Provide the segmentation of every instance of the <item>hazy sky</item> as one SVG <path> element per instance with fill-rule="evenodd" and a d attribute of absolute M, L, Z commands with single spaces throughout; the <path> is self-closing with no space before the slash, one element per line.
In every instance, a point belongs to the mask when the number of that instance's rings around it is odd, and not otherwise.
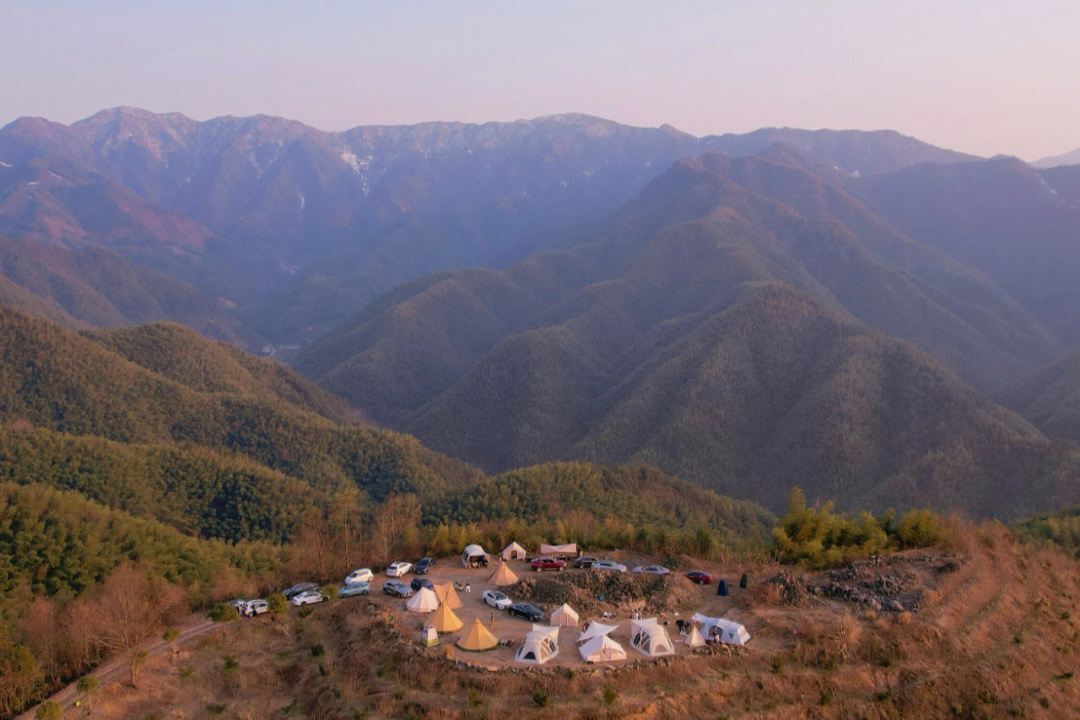
<path fill-rule="evenodd" d="M 39 115 L 67 123 L 118 104 L 183 113 L 194 118 L 262 113 L 286 116 L 329 130 L 374 123 L 409 123 L 427 120 L 512 120 L 575 110 L 637 125 L 671 124 L 694 134 L 741 132 L 764 126 L 894 129 L 943 146 L 981 154 L 1010 153 L 1030 160 L 1080 147 L 1080 1 L 1066 0 L 812 2 L 805 0 L 761 2 L 453 2 L 277 2 L 273 0 L 223 2 L 0 0 L 0 125 L 22 115 Z"/>

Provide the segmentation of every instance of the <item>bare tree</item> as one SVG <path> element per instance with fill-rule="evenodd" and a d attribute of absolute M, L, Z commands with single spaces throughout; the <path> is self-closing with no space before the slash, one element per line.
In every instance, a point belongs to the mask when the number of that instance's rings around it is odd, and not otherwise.
<path fill-rule="evenodd" d="M 382 562 L 389 562 L 391 555 L 400 548 L 406 529 L 417 526 L 420 518 L 421 506 L 415 496 L 391 493 L 375 514 L 372 531 L 374 544 L 380 549 Z"/>
<path fill-rule="evenodd" d="M 106 580 L 96 604 L 96 629 L 99 643 L 109 651 L 122 657 L 129 667 L 129 679 L 132 686 L 136 685 L 137 668 L 143 658 L 142 643 L 157 632 L 164 618 L 174 610 L 180 598 L 178 589 L 161 582 L 155 582 L 144 572 L 127 563 L 117 567 Z"/>

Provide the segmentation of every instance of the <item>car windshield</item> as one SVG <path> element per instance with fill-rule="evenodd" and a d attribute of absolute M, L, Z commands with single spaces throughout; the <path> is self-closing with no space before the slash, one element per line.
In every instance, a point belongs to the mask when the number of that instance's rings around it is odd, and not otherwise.
<path fill-rule="evenodd" d="M 501 600 L 506 599 L 507 596 L 505 594 L 496 591 L 492 593 L 492 597 L 496 600 Z"/>

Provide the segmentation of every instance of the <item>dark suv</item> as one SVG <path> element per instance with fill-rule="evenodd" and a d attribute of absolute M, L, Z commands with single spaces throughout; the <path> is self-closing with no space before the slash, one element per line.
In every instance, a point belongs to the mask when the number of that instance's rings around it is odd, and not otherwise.
<path fill-rule="evenodd" d="M 413 569 L 414 574 L 422 575 L 427 573 L 429 569 L 436 564 L 436 559 L 432 557 L 423 557 L 414 564 Z"/>
<path fill-rule="evenodd" d="M 417 592 L 424 587 L 434 590 L 434 587 L 432 582 L 426 578 L 414 577 L 409 585 L 414 592 Z"/>
<path fill-rule="evenodd" d="M 581 556 L 574 560 L 574 568 L 582 568 L 586 569 L 591 567 L 594 563 L 598 561 L 598 558 L 591 556 Z"/>

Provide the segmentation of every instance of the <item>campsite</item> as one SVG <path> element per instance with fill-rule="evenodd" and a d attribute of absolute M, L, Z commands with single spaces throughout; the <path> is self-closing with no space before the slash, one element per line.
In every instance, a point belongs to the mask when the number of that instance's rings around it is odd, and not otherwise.
<path fill-rule="evenodd" d="M 660 577 L 569 568 L 561 572 L 533 572 L 527 559 L 510 559 L 505 566 L 520 580 L 498 587 L 487 582 L 501 565 L 493 553 L 487 567 L 465 568 L 456 556 L 442 558 L 428 573 L 438 605 L 433 612 L 411 612 L 407 605 L 424 592 L 403 600 L 378 591 L 386 576 L 376 573 L 371 593 L 227 622 L 198 642 L 148 659 L 137 689 L 115 682 L 95 698 L 95 718 L 214 717 L 220 708 L 248 708 L 251 713 L 222 716 L 242 718 L 302 716 L 305 708 L 318 708 L 324 718 L 379 717 L 560 718 L 805 717 L 807 702 L 817 709 L 815 717 L 938 717 L 949 709 L 936 701 L 945 692 L 955 707 L 992 708 L 984 717 L 1010 717 L 1009 706 L 972 690 L 978 677 L 1004 694 L 1035 686 L 1039 703 L 1068 703 L 1076 691 L 1072 668 L 1077 660 L 1076 591 L 1061 553 L 1037 553 L 1014 544 L 1003 530 L 989 529 L 959 548 L 899 552 L 817 571 L 745 558 L 707 562 L 687 557 L 652 558 L 619 550 L 601 554 L 630 567 L 649 561 L 670 568 L 670 575 Z M 546 612 L 540 628 L 481 602 L 484 589 L 501 589 L 516 603 L 526 599 Z M 602 586 L 617 593 L 573 608 L 578 617 L 542 597 L 569 597 Z M 636 647 L 633 635 L 660 638 L 647 621 L 654 617 L 674 652 L 647 655 Z M 728 620 L 747 631 L 742 644 L 706 643 L 713 626 L 721 633 L 738 630 Z M 698 568 L 715 578 L 711 585 L 684 583 L 683 573 Z M 729 595 L 716 595 L 720 579 L 727 580 Z M 1057 668 L 1049 679 L 1038 667 Z M 652 594 L 632 598 L 635 587 Z M 423 631 L 435 626 L 435 641 Z M 1000 627 L 1022 628 L 1002 635 Z M 551 658 L 549 640 L 559 648 Z"/>

